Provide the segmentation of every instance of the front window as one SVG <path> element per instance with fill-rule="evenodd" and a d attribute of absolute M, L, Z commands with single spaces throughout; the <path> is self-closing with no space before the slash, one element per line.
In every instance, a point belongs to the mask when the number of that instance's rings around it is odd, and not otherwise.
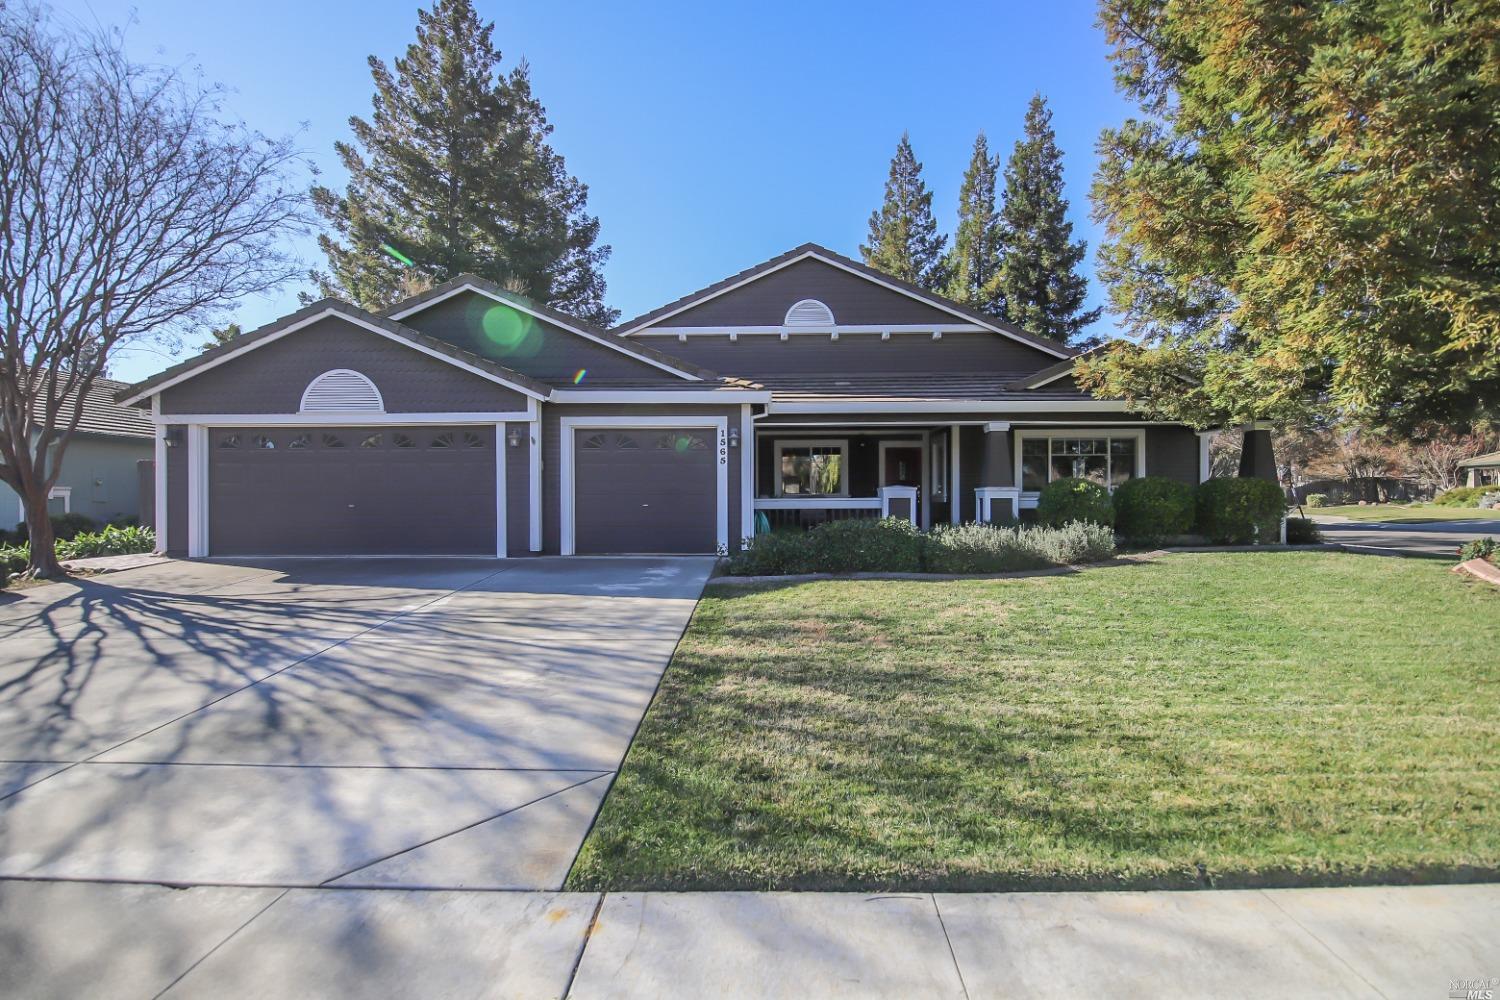
<path fill-rule="evenodd" d="M 811 442 L 793 442 L 778 444 L 778 463 L 779 469 L 778 496 L 847 496 L 846 469 L 846 447 L 843 441 Z"/>
<path fill-rule="evenodd" d="M 1136 437 L 1083 436 L 1059 437 L 1046 438 L 1024 438 L 1021 446 L 1022 489 L 1029 492 L 1039 491 L 1048 483 L 1057 479 L 1070 477 L 1088 480 L 1112 488 L 1135 476 L 1138 443 Z"/>

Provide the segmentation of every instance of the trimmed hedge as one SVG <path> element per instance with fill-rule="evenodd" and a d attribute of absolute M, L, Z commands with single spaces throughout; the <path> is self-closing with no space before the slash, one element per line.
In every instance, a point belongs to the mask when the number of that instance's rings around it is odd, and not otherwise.
<path fill-rule="evenodd" d="M 1322 543 L 1324 539 L 1315 522 L 1308 518 L 1296 517 L 1288 517 L 1287 522 L 1287 543 L 1291 545 L 1309 545 Z"/>
<path fill-rule="evenodd" d="M 1279 541 L 1280 520 L 1285 510 L 1284 494 L 1276 483 L 1260 478 L 1216 478 L 1201 484 L 1197 489 L 1197 524 L 1199 532 L 1216 544 L 1269 544 Z"/>
<path fill-rule="evenodd" d="M 1169 537 L 1187 534 L 1192 531 L 1196 517 L 1195 491 L 1192 485 L 1168 478 L 1147 476 L 1128 480 L 1115 489 L 1113 496 L 1116 530 L 1127 539 L 1148 544 L 1156 544 Z"/>
<path fill-rule="evenodd" d="M 1319 508 L 1327 505 L 1328 495 L 1320 493 L 1311 493 L 1306 496 L 1305 505 L 1310 508 Z"/>
<path fill-rule="evenodd" d="M 1072 522 L 1083 522 L 1111 526 L 1114 522 L 1114 509 L 1108 490 L 1101 485 L 1081 478 L 1065 477 L 1053 481 L 1045 486 L 1039 494 L 1037 513 L 1038 522 L 1046 526 L 1059 526 Z"/>
<path fill-rule="evenodd" d="M 1113 532 L 1106 526 L 1082 522 L 1073 522 L 1060 527 L 1010 527 L 974 523 L 955 526 L 939 526 L 926 537 L 925 566 L 930 573 L 989 573 L 1028 570 L 1101 561 L 1111 558 L 1115 552 Z"/>
<path fill-rule="evenodd" d="M 881 520 L 855 519 L 828 522 L 808 530 L 779 530 L 750 539 L 745 550 L 728 558 L 727 573 L 746 576 L 873 572 L 987 573 L 1033 569 L 1098 561 L 1110 558 L 1115 550 L 1112 530 L 1103 526 L 1076 522 L 1057 528 L 1031 526 L 1018 527 L 978 524 L 939 527 L 925 536 L 905 519 L 889 518 Z"/>

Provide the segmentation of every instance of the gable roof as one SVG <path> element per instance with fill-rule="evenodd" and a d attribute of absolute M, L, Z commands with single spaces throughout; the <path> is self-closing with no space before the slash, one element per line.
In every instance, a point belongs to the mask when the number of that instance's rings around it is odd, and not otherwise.
<path fill-rule="evenodd" d="M 149 417 L 139 409 L 116 402 L 116 394 L 128 387 L 128 383 L 97 377 L 84 396 L 76 433 L 147 439 L 154 437 L 154 426 Z M 70 417 L 77 394 L 76 389 L 63 398 L 58 415 L 60 422 Z M 45 401 L 39 394 L 32 406 L 33 419 L 45 420 Z"/>
<path fill-rule="evenodd" d="M 793 249 L 616 326 L 613 332 L 621 338 L 627 337 L 664 319 L 802 260 L 814 259 L 872 281 L 1001 335 L 1023 342 L 1060 358 L 1071 358 L 1076 351 L 1048 338 L 1033 334 L 981 312 L 896 278 L 814 243 L 805 243 Z"/>
<path fill-rule="evenodd" d="M 466 291 L 471 291 L 495 300 L 561 328 L 682 378 L 695 381 L 716 379 L 717 374 L 687 361 L 623 339 L 603 329 L 504 289 L 492 281 L 472 274 L 463 274 L 383 310 L 379 315 L 394 320 L 399 320 Z"/>
<path fill-rule="evenodd" d="M 551 385 L 458 348 L 446 341 L 423 334 L 392 320 L 371 313 L 343 301 L 329 298 L 321 300 L 265 326 L 242 334 L 193 358 L 170 367 L 144 380 L 117 391 L 114 398 L 124 405 L 138 404 L 145 398 L 329 316 L 335 316 L 493 381 L 503 384 L 535 399 L 546 399 L 552 392 Z"/>
<path fill-rule="evenodd" d="M 1457 463 L 1459 468 L 1466 468 L 1479 466 L 1500 465 L 1500 450 L 1466 459 Z"/>

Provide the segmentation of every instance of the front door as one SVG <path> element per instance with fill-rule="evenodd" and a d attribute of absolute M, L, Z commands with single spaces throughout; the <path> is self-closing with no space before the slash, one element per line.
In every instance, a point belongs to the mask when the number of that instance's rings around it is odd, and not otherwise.
<path fill-rule="evenodd" d="M 926 497 L 921 494 L 923 458 L 923 450 L 920 444 L 887 444 L 883 451 L 882 474 L 882 485 L 887 486 L 897 485 L 918 487 L 918 506 L 926 502 Z M 924 523 L 918 510 L 918 523 Z"/>

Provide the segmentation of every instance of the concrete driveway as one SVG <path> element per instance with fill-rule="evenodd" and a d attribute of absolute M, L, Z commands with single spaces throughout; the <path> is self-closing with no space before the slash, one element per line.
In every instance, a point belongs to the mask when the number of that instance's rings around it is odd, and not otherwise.
<path fill-rule="evenodd" d="M 711 559 L 413 560 L 390 559 L 166 564 L 26 592 L 0 607 L 0 877 L 238 886 L 559 889 L 700 593 Z"/>

